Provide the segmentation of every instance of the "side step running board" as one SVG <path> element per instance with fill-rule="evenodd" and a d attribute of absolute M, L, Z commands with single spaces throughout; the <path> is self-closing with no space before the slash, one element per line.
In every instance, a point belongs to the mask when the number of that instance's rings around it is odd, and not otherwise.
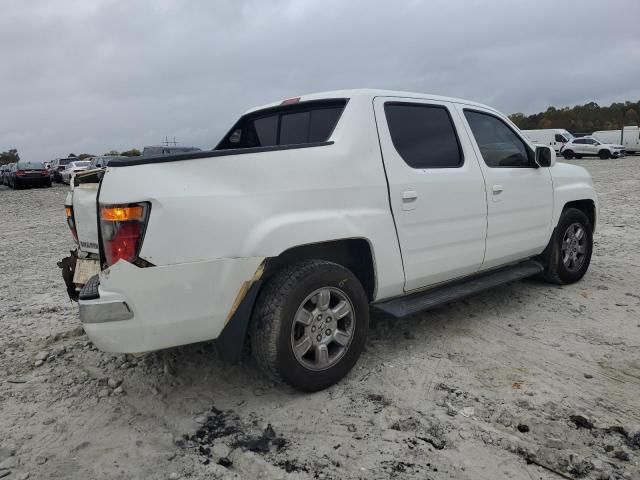
<path fill-rule="evenodd" d="M 538 262 L 530 260 L 515 265 L 502 268 L 478 275 L 469 279 L 411 294 L 373 305 L 374 308 L 397 318 L 401 318 L 479 293 L 503 284 L 530 277 L 542 272 L 545 268 Z"/>

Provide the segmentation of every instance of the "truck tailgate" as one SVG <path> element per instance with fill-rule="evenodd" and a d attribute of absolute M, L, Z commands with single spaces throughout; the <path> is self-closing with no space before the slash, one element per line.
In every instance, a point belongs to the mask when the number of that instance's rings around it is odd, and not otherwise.
<path fill-rule="evenodd" d="M 80 247 L 81 250 L 95 254 L 99 254 L 98 237 L 98 226 L 96 201 L 99 183 L 84 183 L 75 187 L 73 191 L 73 209 L 77 234 Z"/>

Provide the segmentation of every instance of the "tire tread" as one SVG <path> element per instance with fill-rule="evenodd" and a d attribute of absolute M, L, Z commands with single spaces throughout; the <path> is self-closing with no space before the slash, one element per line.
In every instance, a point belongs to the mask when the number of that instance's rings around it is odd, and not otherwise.
<path fill-rule="evenodd" d="M 555 284 L 564 285 L 568 283 L 567 281 L 562 279 L 559 271 L 560 261 L 560 244 L 562 240 L 559 236 L 563 234 L 565 229 L 561 227 L 567 217 L 574 216 L 579 216 L 582 222 L 587 226 L 592 227 L 587 217 L 581 210 L 574 208 L 566 208 L 561 215 L 556 229 L 553 234 L 549 244 L 541 256 L 545 269 L 541 276 L 544 281 Z"/>
<path fill-rule="evenodd" d="M 268 284 L 260 293 L 254 312 L 254 316 L 251 326 L 251 339 L 252 353 L 260 369 L 264 371 L 270 378 L 278 383 L 285 383 L 276 366 L 277 358 L 277 333 L 279 329 L 281 318 L 279 314 L 290 292 L 299 281 L 311 272 L 324 265 L 337 265 L 323 260 L 305 260 L 285 267 L 269 280 Z"/>

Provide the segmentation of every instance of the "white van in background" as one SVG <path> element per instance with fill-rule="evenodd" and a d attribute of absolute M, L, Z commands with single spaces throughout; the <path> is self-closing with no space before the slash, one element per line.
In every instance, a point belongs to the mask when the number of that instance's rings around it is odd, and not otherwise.
<path fill-rule="evenodd" d="M 636 126 L 624 126 L 622 130 L 615 130 L 597 131 L 593 133 L 593 136 L 605 143 L 620 144 L 624 146 L 627 153 L 640 153 L 640 127 Z"/>
<path fill-rule="evenodd" d="M 521 130 L 529 139 L 533 143 L 552 147 L 556 152 L 557 155 L 565 143 L 567 143 L 575 137 L 571 133 L 564 129 L 537 129 L 533 130 Z"/>

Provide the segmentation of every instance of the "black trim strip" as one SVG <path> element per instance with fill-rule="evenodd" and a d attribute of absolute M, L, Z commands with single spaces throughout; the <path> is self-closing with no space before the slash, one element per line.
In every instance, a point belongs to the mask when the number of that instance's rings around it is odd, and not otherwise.
<path fill-rule="evenodd" d="M 212 158 L 226 156 L 287 150 L 308 148 L 326 146 L 334 144 L 334 141 L 319 142 L 300 144 L 236 149 L 214 150 L 172 155 L 166 155 L 143 157 L 128 157 L 124 159 L 116 159 L 109 163 L 109 167 L 121 167 L 150 164 L 173 162 L 179 161 L 208 158 Z"/>

